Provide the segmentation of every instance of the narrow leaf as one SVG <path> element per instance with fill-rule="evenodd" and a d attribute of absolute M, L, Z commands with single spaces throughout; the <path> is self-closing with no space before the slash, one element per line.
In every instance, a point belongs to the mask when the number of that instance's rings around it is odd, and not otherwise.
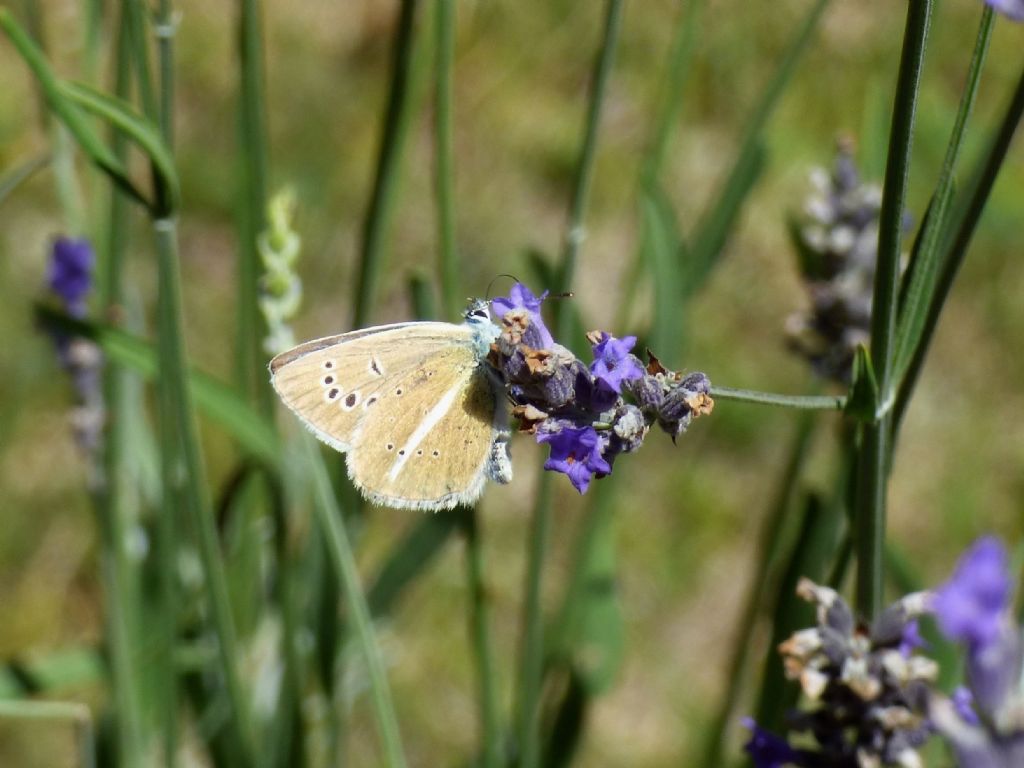
<path fill-rule="evenodd" d="M 135 111 L 129 103 L 81 83 L 61 82 L 59 87 L 62 94 L 86 110 L 109 122 L 112 126 L 132 140 L 150 161 L 154 170 L 155 182 L 160 193 L 159 198 L 164 208 L 154 213 L 166 216 L 178 207 L 180 196 L 180 186 L 173 158 L 157 126 Z"/>
<path fill-rule="evenodd" d="M 460 513 L 424 516 L 412 529 L 401 542 L 396 545 L 386 559 L 376 579 L 367 593 L 367 601 L 371 615 L 375 617 L 387 614 L 404 589 L 416 579 L 432 561 L 460 524 Z"/>
<path fill-rule="evenodd" d="M 279 444 L 272 426 L 249 406 L 235 390 L 217 379 L 199 371 L 191 370 L 188 380 L 195 402 L 211 419 L 219 424 L 257 458 L 273 466 L 279 458 Z M 112 361 L 151 378 L 157 373 L 157 353 L 151 343 L 120 330 L 88 321 L 72 318 L 50 307 L 36 305 L 37 314 L 42 323 L 94 341 Z"/>
<path fill-rule="evenodd" d="M 652 275 L 654 291 L 654 319 L 651 331 L 650 346 L 660 354 L 678 351 L 678 340 L 683 330 L 679 325 L 681 282 L 679 255 L 684 255 L 684 263 L 688 258 L 669 201 L 654 182 L 641 192 L 641 207 L 643 228 L 642 237 L 643 261 L 649 265 Z"/>
<path fill-rule="evenodd" d="M 692 252 L 684 266 L 684 281 L 682 287 L 684 295 L 693 295 L 703 285 L 722 253 L 728 238 L 734 227 L 745 201 L 764 169 L 766 152 L 761 143 L 751 145 L 739 158 L 715 206 L 700 224 L 692 239 Z"/>
<path fill-rule="evenodd" d="M 92 162 L 102 169 L 123 190 L 146 207 L 151 207 L 145 196 L 132 182 L 125 166 L 97 135 L 76 105 L 62 92 L 62 84 L 50 67 L 42 52 L 27 33 L 14 19 L 8 9 L 0 7 L 0 25 L 35 76 L 48 105 L 56 117 L 65 125 Z"/>
<path fill-rule="evenodd" d="M 607 690 L 614 681 L 622 660 L 624 644 L 624 624 L 617 590 L 615 525 L 613 493 L 607 492 L 596 497 L 581 536 L 571 583 L 564 602 L 556 653 L 569 658 L 588 695 L 597 695 Z"/>
<path fill-rule="evenodd" d="M 956 185 L 951 181 L 936 191 L 937 197 L 933 198 L 915 246 L 910 266 L 904 279 L 896 331 L 894 361 L 894 381 L 899 382 L 907 369 L 924 331 L 931 299 L 936 287 L 941 266 L 944 238 L 948 227 L 949 215 Z"/>

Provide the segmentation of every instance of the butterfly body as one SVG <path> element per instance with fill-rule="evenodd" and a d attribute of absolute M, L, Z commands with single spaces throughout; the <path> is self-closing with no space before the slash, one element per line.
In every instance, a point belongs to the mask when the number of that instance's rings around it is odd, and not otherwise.
<path fill-rule="evenodd" d="M 319 439 L 347 454 L 349 475 L 358 489 L 374 503 L 403 508 L 438 510 L 475 502 L 488 478 L 505 484 L 512 479 L 503 383 L 484 358 L 499 329 L 490 321 L 485 303 L 472 304 L 464 323 L 412 322 L 374 327 L 307 342 L 274 358 L 270 363 L 271 381 L 283 401 Z"/>

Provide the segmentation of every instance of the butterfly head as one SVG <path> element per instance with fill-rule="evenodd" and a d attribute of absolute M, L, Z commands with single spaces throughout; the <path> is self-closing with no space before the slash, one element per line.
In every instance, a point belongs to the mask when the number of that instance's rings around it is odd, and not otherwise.
<path fill-rule="evenodd" d="M 499 328 L 492 322 L 490 312 L 490 300 L 477 298 L 470 301 L 463 314 L 465 324 L 474 331 L 474 345 L 480 358 L 486 356 L 492 342 L 496 339 L 500 332 Z"/>
<path fill-rule="evenodd" d="M 477 298 L 470 301 L 463 314 L 465 322 L 470 325 L 491 324 L 490 309 L 490 302 L 485 299 L 481 299 Z"/>

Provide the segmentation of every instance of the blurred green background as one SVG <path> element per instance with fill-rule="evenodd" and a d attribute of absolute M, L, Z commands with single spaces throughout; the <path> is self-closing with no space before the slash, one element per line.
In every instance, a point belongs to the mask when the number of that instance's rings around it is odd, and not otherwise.
<path fill-rule="evenodd" d="M 760 520 L 766 511 L 797 416 L 788 411 L 722 401 L 675 446 L 660 433 L 617 465 L 618 586 L 626 632 L 625 656 L 614 687 L 594 704 L 579 765 L 654 766 L 681 764 L 691 754 L 725 684 L 725 666 Z M 1020 258 L 1024 160 L 1019 143 L 1012 149 L 945 315 L 900 441 L 891 488 L 891 534 L 929 584 L 946 576 L 957 552 L 982 531 L 1016 542 L 1024 531 L 1024 261 Z M 806 305 L 783 220 L 803 202 L 810 167 L 830 164 L 836 137 L 854 135 L 866 175 L 880 179 L 905 8 L 888 0 L 834 1 L 768 131 L 769 163 L 713 276 L 688 313 L 686 347 L 655 350 L 669 368 L 705 371 L 715 384 L 790 393 L 809 392 L 814 385 L 804 363 L 784 349 L 785 317 Z M 48 338 L 34 327 L 32 303 L 43 295 L 48 244 L 63 228 L 51 173 L 45 169 L 0 205 L 0 603 L 0 659 L 35 659 L 97 643 L 102 632 L 95 520 L 67 417 L 71 393 Z M 469 293 L 482 294 L 495 273 L 512 272 L 532 284 L 526 253 L 535 248 L 553 259 L 560 249 L 592 61 L 602 22 L 602 4 L 583 0 L 470 0 L 458 3 L 455 82 L 457 240 Z M 267 2 L 265 18 L 272 188 L 290 184 L 297 193 L 305 298 L 295 333 L 302 339 L 348 330 L 359 242 L 378 146 L 397 3 L 380 0 Z M 177 156 L 183 191 L 180 231 L 188 351 L 197 366 L 227 380 L 233 379 L 235 229 L 232 214 L 236 167 L 234 4 L 183 0 L 177 38 Z M 647 279 L 625 327 L 614 327 L 626 268 L 637 250 L 637 180 L 680 1 L 629 1 L 603 120 L 585 241 L 573 291 L 586 325 L 626 335 L 647 323 L 650 286 Z M 696 58 L 662 178 L 686 233 L 718 189 L 755 100 L 809 3 L 805 0 L 757 4 L 712 0 L 703 20 Z M 404 597 L 380 633 L 411 764 L 457 765 L 476 745 L 474 687 L 465 620 L 466 591 L 460 545 L 452 544 Z M 412 121 L 387 248 L 389 264 L 373 323 L 409 318 L 408 276 L 434 270 L 437 237 L 432 175 L 432 4 L 423 2 L 418 20 Z M 524 543 L 541 454 L 528 438 L 514 440 L 515 482 L 487 490 L 482 507 L 488 593 L 493 603 L 503 706 L 509 706 L 519 638 Z M 979 0 L 946 0 L 937 13 L 923 86 L 909 204 L 919 222 L 939 168 L 975 35 Z M 0 45 L 0 173 L 46 148 L 30 77 L 6 41 Z M 1003 107 L 1020 65 L 1024 28 L 999 20 L 965 158 L 969 168 Z M 0 725 L 0 763 L 54 766 L 69 750 L 62 727 Z M 43 3 L 48 51 L 64 76 L 83 77 L 81 5 L 62 0 Z M 571 541 L 585 505 L 563 478 L 557 478 L 557 513 L 545 585 L 552 608 L 563 591 Z M 129 250 L 132 302 L 152 318 L 155 276 L 149 233 L 140 220 Z M 376 508 L 361 536 L 360 562 L 374 564 L 418 514 Z M 359 681 L 352 681 L 351 765 L 373 765 L 379 759 L 370 711 Z M 806 485 L 828 488 L 838 417 L 821 417 Z M 223 481 L 234 457 L 227 436 L 203 423 L 212 483 Z M 104 691 L 88 674 L 54 695 L 99 705 Z"/>

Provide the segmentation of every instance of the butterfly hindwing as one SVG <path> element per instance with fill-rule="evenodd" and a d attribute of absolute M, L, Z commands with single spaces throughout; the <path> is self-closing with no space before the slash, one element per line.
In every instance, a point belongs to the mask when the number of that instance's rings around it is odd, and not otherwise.
<path fill-rule="evenodd" d="M 427 357 L 417 367 L 390 381 L 380 395 L 380 414 L 361 425 L 348 460 L 349 476 L 373 502 L 422 510 L 449 508 L 476 501 L 488 476 L 505 483 L 509 480 L 504 408 L 500 407 L 498 390 L 469 346 L 452 346 Z"/>

